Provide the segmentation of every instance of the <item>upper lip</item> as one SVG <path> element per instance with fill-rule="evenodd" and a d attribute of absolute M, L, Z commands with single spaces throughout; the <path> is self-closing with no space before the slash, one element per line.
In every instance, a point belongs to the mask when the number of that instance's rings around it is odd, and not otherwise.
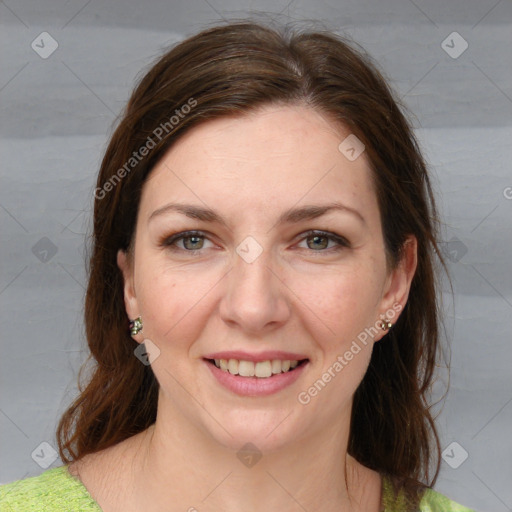
<path fill-rule="evenodd" d="M 259 353 L 251 353 L 243 351 L 222 351 L 208 354 L 203 357 L 206 359 L 225 359 L 227 360 L 232 359 L 256 362 L 271 360 L 296 360 L 298 361 L 308 359 L 304 354 L 299 354 L 290 352 L 278 351 L 266 351 Z"/>

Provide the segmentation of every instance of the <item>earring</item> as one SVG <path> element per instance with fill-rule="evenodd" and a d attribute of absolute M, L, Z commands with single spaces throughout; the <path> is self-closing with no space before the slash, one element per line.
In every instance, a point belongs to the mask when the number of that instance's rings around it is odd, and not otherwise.
<path fill-rule="evenodd" d="M 143 326 L 141 316 L 140 316 L 135 319 L 136 320 L 131 320 L 129 324 L 130 330 L 130 332 L 132 336 L 137 334 L 142 330 Z"/>
<path fill-rule="evenodd" d="M 381 320 L 380 325 L 381 329 L 385 331 L 390 329 L 393 325 L 386 317 L 385 318 Z"/>

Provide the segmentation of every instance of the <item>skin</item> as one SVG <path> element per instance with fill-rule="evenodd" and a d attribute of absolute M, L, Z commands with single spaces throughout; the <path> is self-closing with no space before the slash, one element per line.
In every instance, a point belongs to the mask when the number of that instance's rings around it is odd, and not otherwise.
<path fill-rule="evenodd" d="M 395 269 L 388 269 L 376 196 L 365 153 L 351 162 L 337 148 L 349 133 L 307 106 L 268 106 L 244 117 L 213 120 L 196 127 L 176 143 L 153 170 L 144 187 L 136 226 L 134 254 L 118 253 L 118 264 L 123 273 L 126 312 L 129 318 L 143 317 L 144 330 L 134 337 L 139 343 L 149 338 L 161 351 L 151 366 L 160 384 L 157 422 L 147 430 L 107 450 L 84 458 L 71 467 L 106 512 L 119 510 L 282 511 L 379 511 L 381 477 L 346 454 L 353 396 L 366 371 L 373 345 L 386 334 L 381 329 L 306 406 L 297 401 L 298 393 L 308 389 L 348 349 L 359 333 L 374 325 L 387 312 L 405 305 L 416 266 L 416 241 L 410 236 L 402 260 Z M 220 386 L 202 360 L 210 352 L 233 349 L 256 353 L 271 349 L 305 353 L 310 361 L 297 381 L 285 389 L 266 397 L 240 397 Z M 355 211 L 335 210 L 314 219 L 284 224 L 276 222 L 284 210 L 309 205 L 323 205 L 336 201 Z M 226 220 L 226 225 L 194 219 L 173 210 L 148 218 L 165 205 L 178 202 L 213 209 Z M 236 247 L 249 235 L 262 247 L 262 253 L 250 264 L 237 254 Z M 259 462 L 249 469 L 236 458 L 236 452 L 249 441 L 263 453 Z M 345 237 L 351 245 L 346 247 L 309 236 L 307 230 L 322 230 Z M 176 241 L 173 249 L 160 241 L 187 230 L 203 230 L 204 238 Z"/>

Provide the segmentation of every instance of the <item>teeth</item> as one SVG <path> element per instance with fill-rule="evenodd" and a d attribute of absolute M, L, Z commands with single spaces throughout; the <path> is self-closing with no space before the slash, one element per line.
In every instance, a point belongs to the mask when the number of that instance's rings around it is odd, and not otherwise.
<path fill-rule="evenodd" d="M 262 361 L 264 362 L 260 362 L 256 363 L 255 368 L 255 376 L 258 377 L 263 378 L 270 377 L 272 374 L 271 363 L 270 361 Z"/>
<path fill-rule="evenodd" d="M 250 377 L 255 376 L 259 378 L 268 378 L 275 374 L 285 373 L 298 366 L 298 360 L 268 360 L 255 363 L 250 361 L 231 359 L 215 359 L 214 362 L 217 367 L 234 375 L 239 375 L 243 377 Z"/>
<path fill-rule="evenodd" d="M 250 377 L 254 376 L 255 372 L 255 366 L 253 362 L 249 361 L 242 361 L 244 360 L 238 362 L 238 374 L 241 376 L 246 377 Z M 231 359 L 230 362 L 231 364 Z"/>
<path fill-rule="evenodd" d="M 280 360 L 272 360 L 271 367 L 273 375 L 274 374 L 282 373 L 281 372 L 282 366 Z"/>
<path fill-rule="evenodd" d="M 232 359 L 231 358 L 228 362 L 228 370 L 231 374 L 236 375 L 238 374 L 238 370 L 239 364 L 238 360 Z"/>

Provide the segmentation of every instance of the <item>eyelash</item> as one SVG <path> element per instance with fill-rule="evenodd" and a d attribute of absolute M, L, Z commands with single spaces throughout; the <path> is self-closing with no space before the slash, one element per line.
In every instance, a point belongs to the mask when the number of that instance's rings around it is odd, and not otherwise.
<path fill-rule="evenodd" d="M 350 242 L 345 238 L 330 232 L 315 230 L 309 230 L 303 234 L 304 236 L 298 241 L 300 242 L 314 236 L 323 237 L 327 238 L 330 241 L 334 241 L 338 246 L 319 250 L 309 250 L 313 253 L 327 253 L 336 252 L 351 247 Z M 187 238 L 198 237 L 207 238 L 206 234 L 202 231 L 184 231 L 162 239 L 159 244 L 160 246 L 165 247 L 173 251 L 185 252 L 189 254 L 194 255 L 201 252 L 202 249 L 191 250 L 179 248 L 175 246 L 176 242 Z"/>

